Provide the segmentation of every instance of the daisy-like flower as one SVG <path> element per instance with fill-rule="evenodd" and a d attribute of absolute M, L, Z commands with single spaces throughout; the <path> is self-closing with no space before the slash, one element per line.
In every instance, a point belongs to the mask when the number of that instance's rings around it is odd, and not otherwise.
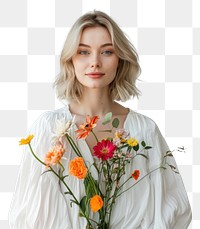
<path fill-rule="evenodd" d="M 30 143 L 34 136 L 35 135 L 30 135 L 26 138 L 22 138 L 19 142 L 19 145 L 26 145 Z"/>
<path fill-rule="evenodd" d="M 138 179 L 140 175 L 140 171 L 138 170 L 134 170 L 132 174 L 131 175 L 135 180 L 139 180 Z"/>
<path fill-rule="evenodd" d="M 54 145 L 57 141 L 58 143 L 62 137 L 67 133 L 68 133 L 71 128 L 74 124 L 75 115 L 74 118 L 71 120 L 66 122 L 65 118 L 60 119 L 56 120 L 55 128 L 54 133 L 55 133 L 53 137 L 52 138 L 52 142 Z"/>
<path fill-rule="evenodd" d="M 111 158 L 113 158 L 115 149 L 116 149 L 116 147 L 111 141 L 107 140 L 102 140 L 102 141 L 97 143 L 97 145 L 93 147 L 94 152 L 94 156 L 95 156 L 102 159 L 103 160 L 107 160 Z"/>
<path fill-rule="evenodd" d="M 133 147 L 138 145 L 138 141 L 137 140 L 133 138 L 129 138 L 127 141 L 127 143 L 128 145 Z"/>
<path fill-rule="evenodd" d="M 62 157 L 63 157 L 65 151 L 64 147 L 61 143 L 56 145 L 45 155 L 44 162 L 45 163 L 47 167 L 54 165 L 55 165 L 60 162 Z"/>
<path fill-rule="evenodd" d="M 76 138 L 79 139 L 86 139 L 86 138 L 90 133 L 94 127 L 95 127 L 97 122 L 99 118 L 98 116 L 95 116 L 91 118 L 88 114 L 86 118 L 86 123 L 80 125 L 78 130 L 74 131 L 77 133 Z"/>
<path fill-rule="evenodd" d="M 64 119 L 62 120 L 57 120 L 56 123 L 56 133 L 58 136 L 62 136 L 66 134 L 69 130 L 72 124 L 72 121 L 65 122 Z"/>

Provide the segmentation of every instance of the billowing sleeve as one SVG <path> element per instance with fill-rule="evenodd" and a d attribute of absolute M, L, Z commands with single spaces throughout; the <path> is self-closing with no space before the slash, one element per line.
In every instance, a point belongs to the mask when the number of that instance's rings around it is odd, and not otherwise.
<path fill-rule="evenodd" d="M 70 223 L 67 212 L 68 212 L 67 206 L 63 195 L 61 192 L 57 177 L 53 173 L 49 172 L 42 175 L 45 169 L 45 166 L 38 162 L 32 155 L 27 144 L 24 150 L 23 160 L 21 165 L 16 187 L 13 198 L 9 215 L 9 222 L 12 229 L 60 229 L 71 229 Z M 45 152 L 46 154 L 50 147 L 50 142 L 49 137 L 51 133 L 51 123 L 54 121 L 51 112 L 47 112 L 40 117 L 29 131 L 29 134 L 34 134 L 34 137 L 31 143 L 33 149 L 37 156 L 43 160 Z"/>
<path fill-rule="evenodd" d="M 151 180 L 151 200 L 154 207 L 152 210 L 154 215 L 153 216 L 154 219 L 153 226 L 154 229 L 187 229 L 191 221 L 192 214 L 186 191 L 180 174 L 174 172 L 169 166 L 170 164 L 178 169 L 175 161 L 173 156 L 167 157 L 167 162 L 169 165 L 164 166 L 168 169 L 163 169 L 157 170 L 151 174 L 150 178 Z M 165 140 L 159 130 L 156 124 L 155 124 L 149 134 L 149 140 L 152 144 L 153 148 L 149 152 L 149 167 L 151 171 L 157 168 L 162 160 L 164 156 L 169 149 Z"/>

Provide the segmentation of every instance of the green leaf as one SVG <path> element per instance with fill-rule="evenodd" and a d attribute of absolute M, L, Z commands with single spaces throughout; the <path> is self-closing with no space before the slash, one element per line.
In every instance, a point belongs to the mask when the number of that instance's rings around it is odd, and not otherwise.
<path fill-rule="evenodd" d="M 81 212 L 79 212 L 79 217 L 85 217 L 83 213 Z"/>
<path fill-rule="evenodd" d="M 174 169 L 175 171 L 176 167 L 172 165 L 168 165 L 172 168 L 170 169 Z"/>
<path fill-rule="evenodd" d="M 173 157 L 173 155 L 174 154 L 170 153 L 165 156 L 168 156 Z"/>
<path fill-rule="evenodd" d="M 163 166 L 161 168 L 166 170 L 167 168 Z"/>
<path fill-rule="evenodd" d="M 146 145 L 147 144 L 143 141 L 142 140 L 141 144 L 144 148 Z"/>
<path fill-rule="evenodd" d="M 140 155 L 146 158 L 147 159 L 149 158 L 145 155 L 143 154 L 137 154 Z"/>
<path fill-rule="evenodd" d="M 95 192 L 97 185 L 94 179 L 95 178 L 89 177 L 91 178 L 87 177 L 84 179 L 84 183 L 86 195 L 88 199 L 92 197 L 92 196 L 96 194 Z M 93 179 L 93 181 L 92 183 L 90 179 Z"/>
<path fill-rule="evenodd" d="M 170 149 L 169 151 L 166 152 L 166 155 L 171 153 Z"/>
<path fill-rule="evenodd" d="M 122 149 L 126 147 L 128 148 L 131 147 L 127 145 L 129 144 L 125 144 L 122 146 L 118 148 L 121 149 Z"/>
<path fill-rule="evenodd" d="M 153 147 L 149 146 L 146 146 L 145 149 L 151 149 Z"/>
<path fill-rule="evenodd" d="M 140 150 L 139 149 L 139 144 L 138 144 L 132 148 L 135 150 L 136 151 Z"/>
<path fill-rule="evenodd" d="M 48 172 L 51 172 L 51 170 L 46 170 L 48 171 L 44 171 L 41 175 L 42 175 Z"/>
<path fill-rule="evenodd" d="M 130 146 L 127 147 L 127 152 L 129 152 L 130 153 L 132 149 L 132 147 Z M 121 146 L 121 148 L 122 148 L 122 147 Z"/>
<path fill-rule="evenodd" d="M 184 150 L 186 150 L 184 146 L 180 147 L 179 148 L 178 146 L 177 151 L 181 152 L 185 152 L 183 153 L 187 152 Z"/>
<path fill-rule="evenodd" d="M 67 191 L 65 192 L 63 193 L 65 194 L 71 194 L 71 193 Z"/>
<path fill-rule="evenodd" d="M 86 196 L 85 196 L 81 199 L 80 204 L 81 209 L 85 214 L 86 208 Z"/>
<path fill-rule="evenodd" d="M 71 207 L 73 203 L 77 205 L 79 204 L 75 201 L 76 200 L 70 199 L 71 203 L 70 204 Z"/>
<path fill-rule="evenodd" d="M 97 132 L 110 132 L 111 134 L 112 130 L 100 130 Z"/>
<path fill-rule="evenodd" d="M 70 175 L 66 175 L 62 177 L 63 180 Z"/>
<path fill-rule="evenodd" d="M 112 112 L 108 112 L 110 113 L 107 113 L 104 117 L 102 124 L 104 125 L 110 122 L 112 118 Z"/>
<path fill-rule="evenodd" d="M 76 201 L 72 199 L 69 200 L 71 201 L 70 204 L 71 208 L 73 203 L 77 205 L 78 205 Z"/>
<path fill-rule="evenodd" d="M 116 128 L 119 126 L 119 119 L 117 118 L 115 118 L 112 123 L 112 125 L 115 129 Z"/>

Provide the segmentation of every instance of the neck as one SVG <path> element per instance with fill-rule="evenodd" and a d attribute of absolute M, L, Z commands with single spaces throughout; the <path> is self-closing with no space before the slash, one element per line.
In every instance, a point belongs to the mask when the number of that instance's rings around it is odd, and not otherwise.
<path fill-rule="evenodd" d="M 85 90 L 81 99 L 80 98 L 80 103 L 73 102 L 69 104 L 71 112 L 78 115 L 89 115 L 91 116 L 98 115 L 100 118 L 105 116 L 105 114 L 111 111 L 115 102 L 111 100 L 111 99 L 108 94 L 108 91 L 103 90 L 99 89 L 99 90 L 92 89 L 89 89 Z"/>

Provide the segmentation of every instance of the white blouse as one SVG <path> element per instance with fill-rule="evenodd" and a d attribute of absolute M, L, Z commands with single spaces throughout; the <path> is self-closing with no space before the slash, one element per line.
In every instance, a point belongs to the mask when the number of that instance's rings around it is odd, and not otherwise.
<path fill-rule="evenodd" d="M 191 221 L 191 210 L 186 191 L 183 184 L 180 174 L 175 174 L 169 167 L 165 170 L 156 170 L 128 191 L 121 195 L 117 200 L 113 209 L 110 229 L 187 229 Z M 70 196 L 64 194 L 65 188 L 59 184 L 58 179 L 53 173 L 49 172 L 41 175 L 45 166 L 39 163 L 31 154 L 28 146 L 25 146 L 25 151 L 9 215 L 10 227 L 13 229 L 86 229 L 86 220 L 78 215 L 79 211 L 78 207 L 74 204 L 70 207 Z M 168 151 L 168 147 L 157 126 L 150 118 L 130 110 L 124 123 L 124 128 L 130 135 L 140 141 L 144 140 L 148 145 L 154 147 L 148 151 L 148 160 L 142 157 L 136 157 L 132 163 L 127 165 L 126 176 L 129 177 L 133 170 L 140 169 L 141 176 L 146 174 L 150 171 L 159 166 L 164 154 Z M 55 136 L 55 126 L 56 120 L 63 119 L 67 121 L 73 119 L 68 106 L 61 109 L 44 113 L 36 122 L 31 129 L 29 134 L 34 134 L 34 138 L 31 143 L 34 150 L 42 160 L 50 148 L 53 136 Z M 80 200 L 84 195 L 84 186 L 81 180 L 68 176 L 66 181 L 73 191 L 76 197 Z M 92 164 L 94 159 L 85 140 L 79 140 L 78 144 L 85 160 Z M 65 153 L 66 160 L 62 160 L 68 174 L 69 161 L 75 157 L 75 153 L 68 147 Z M 176 165 L 173 157 L 169 157 L 170 164 Z M 74 130 L 78 128 L 74 125 L 72 131 L 74 139 L 76 142 Z M 130 187 L 128 182 L 124 188 Z"/>

